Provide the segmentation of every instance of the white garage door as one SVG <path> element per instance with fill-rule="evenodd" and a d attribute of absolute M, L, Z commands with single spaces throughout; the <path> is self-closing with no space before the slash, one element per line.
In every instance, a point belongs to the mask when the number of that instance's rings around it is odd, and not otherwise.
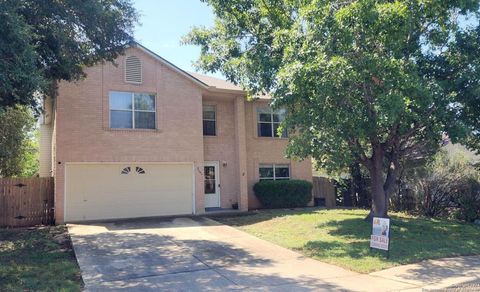
<path fill-rule="evenodd" d="M 127 218 L 170 215 L 192 214 L 193 206 L 193 181 L 191 164 L 151 164 L 130 163 L 126 164 L 70 164 L 66 165 L 65 190 L 65 221 L 76 221 L 121 218 Z"/>

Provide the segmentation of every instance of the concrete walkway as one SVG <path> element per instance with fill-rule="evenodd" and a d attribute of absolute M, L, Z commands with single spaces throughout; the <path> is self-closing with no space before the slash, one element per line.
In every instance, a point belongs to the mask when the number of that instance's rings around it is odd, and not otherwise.
<path fill-rule="evenodd" d="M 432 290 L 443 289 L 449 287 L 458 289 L 454 291 L 480 291 L 480 256 L 466 256 L 464 257 L 447 258 L 436 260 L 429 260 L 418 263 L 395 267 L 370 274 L 371 276 L 383 278 L 404 283 L 408 283 L 422 288 L 426 290 Z"/>
<path fill-rule="evenodd" d="M 174 218 L 97 224 L 93 225 L 68 225 L 74 248 L 81 269 L 86 291 L 119 290 L 126 289 L 138 291 L 160 290 L 179 291 L 219 291 L 239 289 L 253 291 L 257 290 L 280 291 L 339 290 L 356 291 L 420 291 L 424 288 L 441 288 L 465 282 L 474 287 L 480 278 L 480 257 L 465 257 L 458 259 L 432 261 L 389 269 L 368 275 L 360 274 L 304 257 L 297 253 L 262 240 L 233 228 L 205 218 Z"/>

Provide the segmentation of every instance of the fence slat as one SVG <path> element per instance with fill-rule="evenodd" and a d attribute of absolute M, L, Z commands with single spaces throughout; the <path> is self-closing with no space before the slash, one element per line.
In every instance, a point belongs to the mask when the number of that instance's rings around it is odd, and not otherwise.
<path fill-rule="evenodd" d="M 332 181 L 327 178 L 314 176 L 312 180 L 313 186 L 313 192 L 314 198 L 324 198 L 325 200 L 325 206 L 328 208 L 335 207 L 336 203 L 335 201 L 335 197 L 336 191 L 335 186 Z"/>
<path fill-rule="evenodd" d="M 54 220 L 53 216 L 54 192 L 54 180 L 52 177 L 42 178 L 35 177 L 33 178 L 0 178 L 0 227 L 22 227 L 33 226 L 43 224 L 53 224 Z"/>

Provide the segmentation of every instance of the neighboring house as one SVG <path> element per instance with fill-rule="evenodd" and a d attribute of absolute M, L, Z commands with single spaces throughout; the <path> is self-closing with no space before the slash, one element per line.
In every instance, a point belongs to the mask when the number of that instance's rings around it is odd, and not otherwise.
<path fill-rule="evenodd" d="M 116 60 L 116 64 L 106 63 L 86 69 L 87 78 L 73 83 L 60 82 L 57 99 L 45 101 L 45 114 L 41 121 L 41 156 L 40 176 L 55 176 L 55 216 L 58 223 L 75 221 L 189 214 L 200 214 L 220 208 L 231 209 L 233 204 L 238 204 L 240 211 L 261 207 L 253 192 L 253 185 L 261 179 L 312 179 L 311 161 L 296 162 L 283 157 L 288 140 L 284 137 L 276 137 L 276 129 L 282 118 L 282 112 L 272 112 L 267 98 L 247 102 L 245 92 L 235 85 L 219 79 L 183 71 L 142 46 L 135 44 Z"/>

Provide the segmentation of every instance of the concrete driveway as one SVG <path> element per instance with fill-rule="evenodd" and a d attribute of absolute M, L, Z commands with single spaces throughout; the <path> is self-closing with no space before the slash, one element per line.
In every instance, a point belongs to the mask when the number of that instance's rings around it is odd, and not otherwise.
<path fill-rule="evenodd" d="M 97 224 L 93 225 L 68 225 L 74 248 L 81 269 L 86 291 L 119 290 L 125 289 L 134 290 L 203 291 L 247 290 L 290 291 L 326 290 L 385 291 L 411 289 L 419 289 L 422 285 L 397 279 L 391 279 L 384 275 L 368 275 L 360 274 L 304 257 L 294 252 L 262 240 L 230 227 L 205 218 L 174 218 Z"/>

